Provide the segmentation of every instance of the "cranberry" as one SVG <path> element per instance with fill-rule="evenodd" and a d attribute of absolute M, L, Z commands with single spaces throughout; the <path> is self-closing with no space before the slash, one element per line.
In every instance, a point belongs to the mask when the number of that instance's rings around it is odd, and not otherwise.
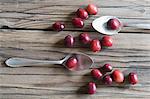
<path fill-rule="evenodd" d="M 111 72 L 113 68 L 112 67 L 110 64 L 106 64 L 103 66 L 103 70 L 106 72 Z"/>
<path fill-rule="evenodd" d="M 74 37 L 71 35 L 67 35 L 64 40 L 65 45 L 68 47 L 73 47 L 75 40 L 74 42 Z"/>
<path fill-rule="evenodd" d="M 57 31 L 62 31 L 65 27 L 65 25 L 61 22 L 55 22 L 52 26 L 53 29 Z"/>
<path fill-rule="evenodd" d="M 90 46 L 92 51 L 95 52 L 97 52 L 101 50 L 101 45 L 99 40 L 97 39 L 93 39 L 95 40 L 92 40 L 90 45 L 92 46 Z"/>
<path fill-rule="evenodd" d="M 103 80 L 104 84 L 111 85 L 112 83 L 112 79 L 110 75 L 107 75 L 103 77 Z"/>
<path fill-rule="evenodd" d="M 107 27 L 113 30 L 116 30 L 120 28 L 121 24 L 118 19 L 114 18 L 115 19 L 110 19 L 107 24 L 109 26 Z"/>
<path fill-rule="evenodd" d="M 114 44 L 113 43 L 111 36 L 104 36 L 102 39 L 101 44 L 102 42 L 102 46 L 110 47 Z"/>
<path fill-rule="evenodd" d="M 91 40 L 89 34 L 87 33 L 81 33 L 79 36 L 79 40 L 84 44 L 89 44 Z"/>
<path fill-rule="evenodd" d="M 76 67 L 78 63 L 77 59 L 74 57 L 70 57 L 66 62 L 66 64 L 67 68 L 71 69 Z"/>
<path fill-rule="evenodd" d="M 91 75 L 96 79 L 101 79 L 102 75 L 103 74 L 99 71 L 101 70 L 95 69 L 94 69 L 91 71 Z"/>
<path fill-rule="evenodd" d="M 80 7 L 77 11 L 77 16 L 83 19 L 87 19 L 88 18 L 88 14 L 86 10 L 81 8 Z"/>
<path fill-rule="evenodd" d="M 88 93 L 91 94 L 95 94 L 96 92 L 96 84 L 93 82 L 89 82 L 88 85 Z"/>
<path fill-rule="evenodd" d="M 128 76 L 129 82 L 129 83 L 134 85 L 135 84 L 138 82 L 138 78 L 136 73 L 131 72 L 131 74 L 130 72 Z"/>
<path fill-rule="evenodd" d="M 96 15 L 98 11 L 98 9 L 95 5 L 91 4 L 89 4 L 86 9 L 88 13 L 92 15 Z"/>
<path fill-rule="evenodd" d="M 124 77 L 123 73 L 119 70 L 117 70 L 117 69 L 113 71 L 112 76 L 114 81 L 118 83 L 122 83 L 124 81 Z"/>
<path fill-rule="evenodd" d="M 83 20 L 80 18 L 74 18 L 73 20 L 72 18 L 72 23 L 75 27 L 82 28 L 83 28 L 84 24 Z"/>

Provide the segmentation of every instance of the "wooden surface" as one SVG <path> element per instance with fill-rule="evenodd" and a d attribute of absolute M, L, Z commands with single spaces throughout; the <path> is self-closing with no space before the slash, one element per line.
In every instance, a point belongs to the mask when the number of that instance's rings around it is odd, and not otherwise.
<path fill-rule="evenodd" d="M 100 16 L 107 15 L 113 15 L 118 17 L 124 22 L 134 23 L 143 22 L 150 23 L 150 0 L 0 0 L 0 27 L 1 25 L 0 34 L 0 99 L 150 99 L 150 34 L 150 30 L 144 30 L 126 27 L 117 35 L 113 36 L 114 44 L 112 48 L 105 49 L 98 53 L 93 53 L 87 48 L 81 48 L 81 44 L 76 44 L 74 48 L 69 49 L 64 47 L 62 41 L 65 36 L 69 34 L 76 36 L 85 31 L 89 32 L 93 38 L 99 37 L 100 39 L 103 35 L 100 35 L 92 29 L 91 30 L 90 24 L 94 19 Z M 136 86 L 131 86 L 127 84 L 123 85 L 114 84 L 110 86 L 106 86 L 99 82 L 98 84 L 97 93 L 93 95 L 84 94 L 85 85 L 92 80 L 91 76 L 89 74 L 90 70 L 86 70 L 81 72 L 71 72 L 67 71 L 64 67 L 57 65 L 52 65 L 48 67 L 33 67 L 11 68 L 5 66 L 4 62 L 7 58 L 12 57 L 20 57 L 37 59 L 50 60 L 55 60 L 60 59 L 70 52 L 83 52 L 89 55 L 94 59 L 95 63 L 95 67 L 101 66 L 105 63 L 111 63 L 115 68 L 119 68 L 121 70 L 126 74 L 131 71 L 138 72 L 139 82 Z M 97 5 L 99 9 L 99 13 L 95 16 L 91 16 L 88 20 L 85 21 L 86 26 L 83 29 L 75 28 L 71 25 L 71 18 L 74 17 L 74 13 L 79 7 L 83 7 L 90 3 L 93 3 Z M 64 31 L 60 32 L 56 32 L 51 30 L 51 25 L 56 21 L 63 21 L 66 23 L 66 27 Z"/>

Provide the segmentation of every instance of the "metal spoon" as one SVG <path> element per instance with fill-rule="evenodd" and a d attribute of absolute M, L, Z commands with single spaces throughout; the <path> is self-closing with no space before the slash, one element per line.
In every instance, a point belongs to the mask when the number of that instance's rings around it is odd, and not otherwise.
<path fill-rule="evenodd" d="M 125 24 L 123 22 L 122 23 L 120 19 L 114 16 L 103 16 L 101 17 L 100 17 L 94 20 L 92 23 L 93 28 L 97 31 L 103 34 L 109 35 L 118 34 L 118 33 L 121 29 L 123 26 L 130 27 L 132 27 L 142 29 L 150 29 L 150 24 L 146 23 L 137 23 L 139 24 L 135 23 L 131 23 Z M 120 25 L 120 28 L 116 30 L 112 30 L 107 28 L 108 26 L 107 27 L 107 22 L 111 19 L 112 19 L 115 18 L 119 20 L 122 25 L 121 27 Z"/>
<path fill-rule="evenodd" d="M 38 60 L 23 58 L 16 58 L 18 57 L 14 58 L 10 58 L 5 61 L 6 65 L 10 67 L 16 67 L 31 66 L 41 66 L 53 64 L 59 64 L 64 66 L 68 69 L 72 71 L 76 71 L 88 69 L 92 66 L 93 62 L 92 58 L 85 54 L 81 53 L 74 53 L 70 54 L 66 56 L 61 60 L 56 61 L 42 60 Z M 65 65 L 66 61 L 71 57 L 76 57 L 77 61 L 78 59 L 78 64 L 75 68 L 71 69 L 67 68 L 66 63 Z"/>

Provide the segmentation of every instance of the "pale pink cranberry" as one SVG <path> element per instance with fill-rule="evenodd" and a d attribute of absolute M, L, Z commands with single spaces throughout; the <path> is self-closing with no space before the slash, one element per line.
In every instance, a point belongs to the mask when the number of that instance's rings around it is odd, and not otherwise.
<path fill-rule="evenodd" d="M 90 47 L 93 52 L 97 52 L 101 50 L 101 45 L 99 40 L 97 39 L 95 39 L 91 41 L 90 46 Z"/>
<path fill-rule="evenodd" d="M 78 14 L 76 15 L 82 19 L 87 19 L 88 18 L 88 14 L 86 10 L 82 8 L 79 8 L 76 13 Z"/>
<path fill-rule="evenodd" d="M 103 75 L 100 71 L 99 69 L 94 69 L 91 71 L 91 76 L 92 74 L 93 78 L 100 80 L 98 79 L 101 79 L 102 75 Z"/>
<path fill-rule="evenodd" d="M 103 83 L 107 85 L 111 85 L 112 83 L 112 79 L 110 75 L 107 75 L 103 77 Z"/>
<path fill-rule="evenodd" d="M 70 57 L 66 62 L 66 67 L 69 69 L 75 68 L 78 64 L 78 62 L 76 58 L 74 57 Z"/>
<path fill-rule="evenodd" d="M 84 24 L 83 20 L 80 18 L 74 18 L 72 19 L 72 23 L 75 27 L 82 28 L 83 28 Z"/>
<path fill-rule="evenodd" d="M 138 83 L 138 78 L 136 73 L 132 72 L 130 73 L 129 73 L 128 77 L 129 83 L 134 85 L 134 84 Z"/>
<path fill-rule="evenodd" d="M 106 64 L 101 68 L 106 72 L 111 72 L 113 68 L 112 67 L 110 64 Z"/>
<path fill-rule="evenodd" d="M 113 71 L 112 76 L 113 80 L 117 83 L 123 83 L 124 79 L 124 74 L 119 70 L 117 69 Z"/>
<path fill-rule="evenodd" d="M 88 85 L 88 93 L 91 94 L 95 94 L 96 92 L 96 84 L 93 82 L 89 82 Z"/>
<path fill-rule="evenodd" d="M 81 33 L 79 36 L 79 40 L 84 44 L 89 44 L 91 40 L 89 34 L 87 33 Z"/>
<path fill-rule="evenodd" d="M 64 23 L 60 22 L 55 22 L 52 26 L 52 28 L 56 31 L 62 31 L 65 27 Z"/>
<path fill-rule="evenodd" d="M 92 15 L 96 15 L 98 11 L 98 8 L 93 4 L 89 4 L 86 9 L 87 12 Z"/>
<path fill-rule="evenodd" d="M 113 41 L 111 36 L 103 36 L 102 40 L 101 41 L 102 46 L 109 47 L 111 47 L 113 45 Z"/>
<path fill-rule="evenodd" d="M 119 20 L 115 18 L 114 19 L 110 19 L 107 24 L 109 26 L 107 27 L 113 30 L 116 30 L 120 28 L 121 24 Z"/>
<path fill-rule="evenodd" d="M 64 40 L 65 45 L 68 47 L 73 47 L 75 41 L 73 36 L 71 35 L 67 35 Z"/>

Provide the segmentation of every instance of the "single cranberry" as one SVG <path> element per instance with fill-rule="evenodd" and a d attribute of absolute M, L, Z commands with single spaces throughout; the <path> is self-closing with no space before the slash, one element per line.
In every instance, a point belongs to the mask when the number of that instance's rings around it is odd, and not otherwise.
<path fill-rule="evenodd" d="M 91 41 L 90 45 L 91 49 L 93 52 L 97 52 L 101 50 L 101 45 L 99 40 L 97 39 L 95 39 Z"/>
<path fill-rule="evenodd" d="M 88 93 L 91 94 L 95 94 L 96 92 L 96 84 L 93 82 L 89 82 L 88 85 Z"/>
<path fill-rule="evenodd" d="M 76 13 L 77 13 L 77 16 L 83 19 L 87 19 L 88 18 L 88 14 L 86 10 L 82 8 L 79 8 Z"/>
<path fill-rule="evenodd" d="M 113 71 L 112 76 L 113 80 L 118 83 L 122 83 L 124 80 L 124 74 L 119 70 L 117 69 Z"/>
<path fill-rule="evenodd" d="M 102 67 L 105 72 L 111 72 L 113 68 L 112 67 L 110 64 L 106 64 Z"/>
<path fill-rule="evenodd" d="M 99 78 L 100 80 L 103 74 L 99 71 L 101 70 L 96 69 L 93 69 L 91 72 L 91 74 L 94 78 L 99 80 Z"/>
<path fill-rule="evenodd" d="M 66 62 L 66 67 L 69 69 L 75 68 L 78 64 L 78 62 L 76 58 L 74 57 L 70 57 Z"/>
<path fill-rule="evenodd" d="M 102 46 L 111 47 L 113 45 L 113 41 L 111 36 L 104 36 L 102 39 L 101 44 L 102 42 Z"/>
<path fill-rule="evenodd" d="M 132 72 L 131 73 L 130 72 L 128 76 L 129 82 L 129 83 L 134 85 L 134 84 L 138 83 L 138 78 L 136 73 Z"/>
<path fill-rule="evenodd" d="M 121 24 L 118 19 L 114 18 L 115 19 L 110 19 L 107 24 L 109 26 L 107 27 L 113 30 L 116 30 L 120 28 Z"/>
<path fill-rule="evenodd" d="M 111 85 L 112 83 L 112 79 L 110 75 L 107 75 L 103 77 L 103 80 L 104 84 Z"/>
<path fill-rule="evenodd" d="M 52 26 L 52 28 L 56 31 L 62 31 L 65 27 L 65 25 L 61 22 L 55 22 Z"/>
<path fill-rule="evenodd" d="M 65 45 L 68 47 L 73 47 L 75 41 L 73 36 L 71 35 L 67 35 L 64 40 Z"/>
<path fill-rule="evenodd" d="M 79 40 L 84 44 L 89 44 L 91 40 L 89 34 L 87 33 L 81 33 L 79 36 Z"/>
<path fill-rule="evenodd" d="M 98 8 L 93 4 L 89 4 L 86 9 L 88 13 L 92 15 L 96 15 L 98 11 Z"/>
<path fill-rule="evenodd" d="M 75 27 L 82 28 L 83 28 L 84 24 L 83 20 L 80 18 L 74 18 L 72 19 L 72 23 Z"/>

